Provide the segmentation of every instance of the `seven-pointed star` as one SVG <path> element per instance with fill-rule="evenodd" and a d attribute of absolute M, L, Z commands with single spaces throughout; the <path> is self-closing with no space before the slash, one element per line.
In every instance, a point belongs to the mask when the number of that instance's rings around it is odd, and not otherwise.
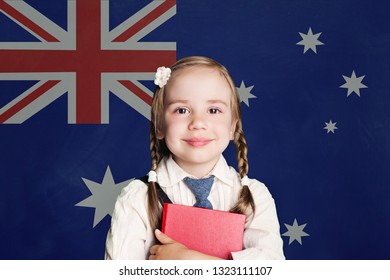
<path fill-rule="evenodd" d="M 299 33 L 302 38 L 302 40 L 296 44 L 299 45 L 303 45 L 304 47 L 304 52 L 305 54 L 307 50 L 310 49 L 315 53 L 317 53 L 316 48 L 317 45 L 323 45 L 325 44 L 318 40 L 318 39 L 322 32 L 314 34 L 313 33 L 310 26 L 307 34 L 306 34 L 299 32 Z"/>
<path fill-rule="evenodd" d="M 360 89 L 363 88 L 367 88 L 367 86 L 361 83 L 365 76 L 366 75 L 358 77 L 357 77 L 354 71 L 354 69 L 351 76 L 352 77 L 348 77 L 343 75 L 343 77 L 346 82 L 346 83 L 339 87 L 342 88 L 348 88 L 347 97 L 352 93 L 355 92 L 360 98 Z"/>
<path fill-rule="evenodd" d="M 298 224 L 296 219 L 294 219 L 293 225 L 284 224 L 288 230 L 288 231 L 282 234 L 282 236 L 288 236 L 289 238 L 289 245 L 295 240 L 297 240 L 302 246 L 302 242 L 301 237 L 308 236 L 310 235 L 303 231 L 304 227 L 308 224 L 298 225 Z"/>
<path fill-rule="evenodd" d="M 249 99 L 252 98 L 258 98 L 250 92 L 253 88 L 255 86 L 246 87 L 244 83 L 244 81 L 242 81 L 239 89 L 237 86 L 237 89 L 240 99 L 241 102 L 244 102 L 249 108 Z"/>
<path fill-rule="evenodd" d="M 331 119 L 328 123 L 326 122 L 325 121 L 326 126 L 323 128 L 327 130 L 327 133 L 331 132 L 334 133 L 334 130 L 339 128 L 336 127 L 337 122 L 333 123 Z"/>
<path fill-rule="evenodd" d="M 103 180 L 101 184 L 91 181 L 87 179 L 83 178 L 82 179 L 92 194 L 92 195 L 80 202 L 76 204 L 76 206 L 89 207 L 95 208 L 95 212 L 93 226 L 94 227 L 107 215 L 112 216 L 116 200 L 121 191 L 123 187 L 127 186 L 132 179 L 116 184 L 115 183 L 110 169 L 108 165 Z"/>

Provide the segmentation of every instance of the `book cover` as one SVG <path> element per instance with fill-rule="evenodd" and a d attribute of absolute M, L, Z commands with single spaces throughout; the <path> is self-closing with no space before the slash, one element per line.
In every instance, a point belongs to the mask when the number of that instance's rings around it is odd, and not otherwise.
<path fill-rule="evenodd" d="M 242 251 L 243 236 L 245 221 L 245 215 L 232 213 L 224 211 L 214 210 L 174 204 L 164 203 L 162 226 L 162 231 L 170 237 L 191 249 L 210 255 L 225 259 L 229 259 L 231 252 Z"/>

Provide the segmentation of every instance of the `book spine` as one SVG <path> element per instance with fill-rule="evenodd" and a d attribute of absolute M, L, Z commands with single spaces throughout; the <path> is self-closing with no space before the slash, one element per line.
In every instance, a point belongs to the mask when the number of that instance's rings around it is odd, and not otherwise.
<path fill-rule="evenodd" d="M 164 203 L 163 208 L 162 221 L 161 230 L 164 234 L 166 230 L 166 218 L 168 211 L 169 203 Z"/>

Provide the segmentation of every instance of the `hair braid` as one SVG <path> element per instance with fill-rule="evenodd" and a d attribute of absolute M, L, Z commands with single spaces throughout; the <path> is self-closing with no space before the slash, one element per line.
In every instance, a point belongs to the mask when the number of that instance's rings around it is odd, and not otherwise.
<path fill-rule="evenodd" d="M 238 167 L 241 178 L 247 175 L 249 167 L 248 165 L 247 152 L 248 151 L 246 142 L 242 128 L 242 121 L 238 120 L 236 125 L 236 129 L 234 137 L 234 142 L 236 146 L 237 152 Z"/>
<path fill-rule="evenodd" d="M 149 182 L 149 185 L 147 193 L 148 201 L 148 207 L 149 221 L 153 230 L 159 227 L 160 221 L 161 220 L 159 208 L 159 202 L 155 184 L 155 182 Z M 150 149 L 152 161 L 152 165 L 151 169 L 156 172 L 157 166 L 160 160 L 160 155 L 158 147 L 158 140 L 156 136 L 155 129 L 153 122 L 151 122 L 150 131 Z"/>
<path fill-rule="evenodd" d="M 242 124 L 241 119 L 238 119 L 236 126 L 236 129 L 234 137 L 234 142 L 236 146 L 237 153 L 238 167 L 239 173 L 241 178 L 247 176 L 248 170 L 249 168 L 247 156 L 247 146 L 244 134 L 242 128 Z M 230 211 L 236 213 L 245 214 L 246 210 L 251 207 L 254 216 L 255 210 L 255 204 L 252 195 L 248 186 L 244 185 L 241 190 L 239 196 L 238 201 Z"/>

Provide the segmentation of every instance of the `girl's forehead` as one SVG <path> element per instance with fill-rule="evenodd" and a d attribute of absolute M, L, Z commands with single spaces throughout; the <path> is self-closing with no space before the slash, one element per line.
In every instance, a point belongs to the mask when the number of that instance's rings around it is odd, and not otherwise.
<path fill-rule="evenodd" d="M 194 76 L 201 74 L 204 74 L 219 73 L 220 75 L 220 71 L 215 67 L 199 65 L 194 65 L 190 66 L 187 66 L 173 71 L 172 76 L 173 79 L 180 77 Z"/>
<path fill-rule="evenodd" d="M 189 67 L 181 68 L 173 71 L 172 75 L 166 86 L 163 100 L 165 105 L 176 103 L 178 100 L 188 102 L 193 101 L 208 102 L 211 100 L 218 100 L 227 104 L 232 104 L 233 100 L 234 91 L 225 77 L 217 67 L 197 66 L 191 66 Z"/>
<path fill-rule="evenodd" d="M 167 85 L 168 90 L 170 89 L 187 88 L 194 89 L 202 88 L 206 89 L 208 88 L 212 89 L 215 88 L 224 89 L 229 88 L 229 84 L 224 76 L 218 69 L 214 67 L 196 66 L 188 67 L 174 71 Z"/>

